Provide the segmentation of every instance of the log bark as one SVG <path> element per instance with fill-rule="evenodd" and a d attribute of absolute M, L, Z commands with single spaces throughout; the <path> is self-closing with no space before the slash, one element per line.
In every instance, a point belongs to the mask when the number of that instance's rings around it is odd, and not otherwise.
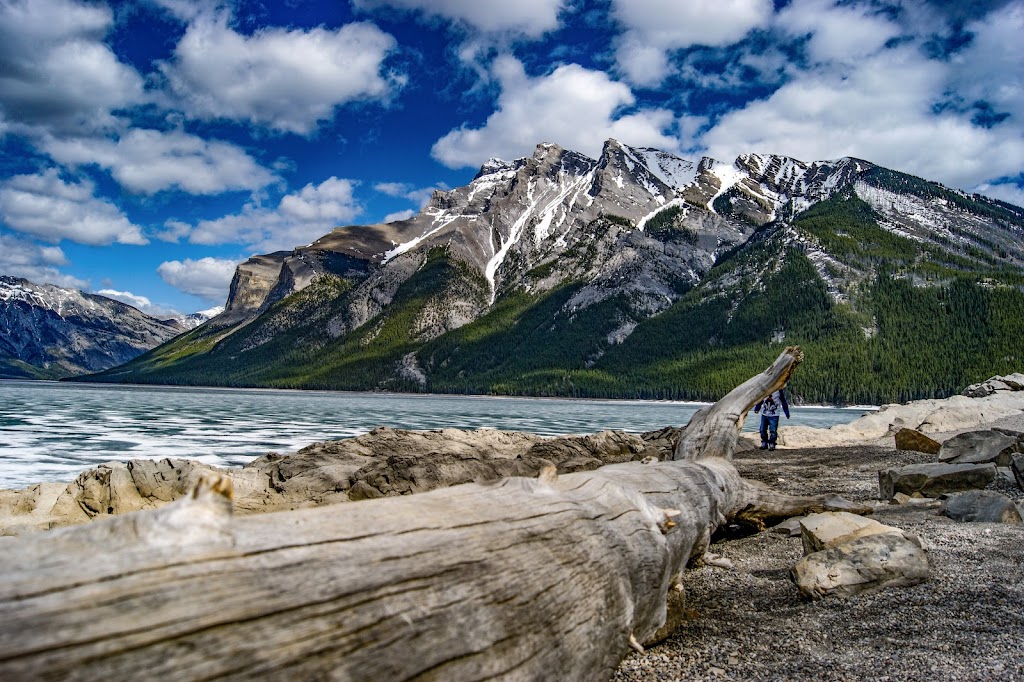
<path fill-rule="evenodd" d="M 626 653 L 654 636 L 665 622 L 668 591 L 678 592 L 684 567 L 704 554 L 714 529 L 745 512 L 765 519 L 774 509 L 829 508 L 827 500 L 769 495 L 740 478 L 731 461 L 742 413 L 791 374 L 800 359 L 799 349 L 788 349 L 766 373 L 744 383 L 685 430 L 676 461 L 620 464 L 558 477 L 551 469 L 537 479 L 511 478 L 489 485 L 470 484 L 416 495 L 237 518 L 231 516 L 229 481 L 214 476 L 200 482 L 193 494 L 166 507 L 7 541 L 0 559 L 0 679 L 251 678 L 371 680 L 609 679 Z"/>

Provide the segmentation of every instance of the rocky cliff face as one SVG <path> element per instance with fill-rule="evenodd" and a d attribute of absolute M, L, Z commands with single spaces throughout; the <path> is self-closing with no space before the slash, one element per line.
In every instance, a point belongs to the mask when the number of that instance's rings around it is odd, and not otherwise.
<path fill-rule="evenodd" d="M 159 320 L 116 300 L 50 285 L 37 285 L 23 279 L 0 275 L 0 376 L 10 378 L 56 378 L 103 370 L 123 363 L 181 333 L 186 328 L 176 320 Z"/>
<path fill-rule="evenodd" d="M 897 293 L 890 290 L 880 305 L 871 289 L 879 274 L 918 286 L 937 288 L 969 280 L 1013 298 L 1024 275 L 1024 209 L 961 193 L 854 158 L 809 163 L 778 155 L 746 154 L 727 164 L 706 157 L 693 162 L 656 149 L 636 148 L 609 139 L 597 160 L 553 144 L 539 144 L 532 156 L 512 161 L 490 159 L 467 186 L 436 193 L 418 216 L 385 225 L 339 227 L 307 247 L 253 258 L 238 268 L 225 312 L 197 331 L 107 377 L 118 380 L 326 387 L 572 393 L 582 371 L 598 393 L 620 394 L 623 379 L 641 363 L 652 363 L 647 376 L 630 382 L 661 382 L 670 397 L 706 395 L 677 389 L 672 374 L 694 365 L 679 354 L 734 354 L 745 344 L 789 343 L 857 330 L 858 340 L 874 338 Z M 1007 364 L 1017 358 L 1006 323 L 993 319 L 987 329 Z M 928 343 L 923 326 L 914 336 L 886 344 Z M 725 379 L 721 372 L 705 390 Z M 1005 369 L 985 366 L 988 375 Z"/>

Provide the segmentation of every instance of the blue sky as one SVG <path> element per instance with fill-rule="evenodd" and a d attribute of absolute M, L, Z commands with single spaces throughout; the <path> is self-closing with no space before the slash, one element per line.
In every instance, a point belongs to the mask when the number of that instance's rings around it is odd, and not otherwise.
<path fill-rule="evenodd" d="M 1020 205 L 1024 197 L 1024 0 L 291 0 L 268 2 L 201 0 L 0 0 L 0 273 L 112 295 L 151 313 L 190 312 L 224 302 L 234 265 L 252 255 L 304 245 L 338 225 L 371 223 L 403 217 L 420 209 L 434 190 L 466 185 L 485 159 L 525 157 L 543 140 L 596 156 L 605 139 L 728 161 L 743 152 L 781 153 L 807 161 L 850 155 Z"/>

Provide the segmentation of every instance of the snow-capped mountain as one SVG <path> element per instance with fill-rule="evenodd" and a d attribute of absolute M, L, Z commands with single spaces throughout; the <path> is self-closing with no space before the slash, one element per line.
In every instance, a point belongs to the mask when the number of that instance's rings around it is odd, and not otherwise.
<path fill-rule="evenodd" d="M 532 156 L 512 161 L 490 159 L 467 186 L 436 193 L 418 216 L 387 224 L 339 227 L 306 247 L 254 257 L 238 267 L 224 312 L 199 329 L 105 377 L 136 381 L 219 382 L 320 387 L 492 391 L 570 391 L 566 372 L 600 373 L 614 358 L 641 344 L 658 350 L 690 344 L 682 338 L 650 338 L 650 330 L 682 310 L 724 299 L 720 324 L 743 318 L 743 304 L 765 294 L 765 282 L 782 276 L 793 287 L 789 264 L 827 294 L 823 307 L 848 306 L 867 336 L 876 327 L 866 288 L 882 268 L 888 277 L 938 286 L 963 277 L 1013 284 L 1024 265 L 1024 209 L 948 189 L 853 158 L 808 163 L 779 155 L 745 154 L 727 164 L 708 158 L 691 161 L 660 150 L 631 147 L 609 139 L 597 160 L 553 144 L 539 144 Z M 793 340 L 793 330 L 774 310 L 759 310 L 758 333 L 764 344 Z M 693 331 L 707 350 L 729 336 L 709 329 Z M 607 394 L 620 394 L 622 367 L 607 378 Z"/>
<path fill-rule="evenodd" d="M 224 312 L 224 306 L 216 306 L 208 309 L 174 317 L 173 321 L 177 322 L 184 330 L 191 330 L 201 325 Z"/>
<path fill-rule="evenodd" d="M 38 285 L 19 278 L 0 276 L 0 377 L 29 378 L 58 378 L 106 369 L 123 363 L 181 333 L 185 328 L 175 321 L 162 321 L 147 315 L 124 303 L 102 296 L 47 284 Z"/>

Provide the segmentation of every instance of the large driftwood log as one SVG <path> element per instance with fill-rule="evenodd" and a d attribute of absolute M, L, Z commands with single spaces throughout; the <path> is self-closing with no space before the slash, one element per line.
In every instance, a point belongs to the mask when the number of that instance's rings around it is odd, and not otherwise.
<path fill-rule="evenodd" d="M 621 464 L 559 477 L 550 469 L 537 479 L 511 478 L 492 485 L 466 485 L 415 495 L 232 519 L 227 479 L 205 479 L 190 496 L 164 508 L 6 541 L 0 561 L 0 679 L 246 678 L 375 680 L 609 679 L 627 651 L 652 637 L 666 621 L 666 596 L 677 587 L 686 564 L 704 554 L 712 532 L 728 519 L 749 516 L 754 521 L 807 508 L 852 508 L 845 501 L 782 497 L 741 479 L 730 460 L 739 430 L 738 415 L 786 379 L 801 358 L 799 349 L 787 349 L 769 369 L 693 419 L 681 438 L 679 461 Z"/>

